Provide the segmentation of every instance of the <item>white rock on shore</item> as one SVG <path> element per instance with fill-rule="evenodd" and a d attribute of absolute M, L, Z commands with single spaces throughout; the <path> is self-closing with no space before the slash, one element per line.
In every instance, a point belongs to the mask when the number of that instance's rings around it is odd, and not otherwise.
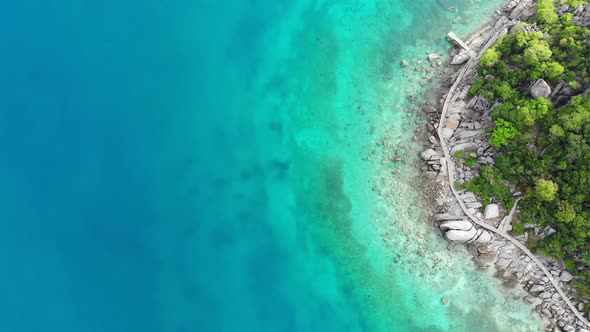
<path fill-rule="evenodd" d="M 434 160 L 439 160 L 441 157 L 440 153 L 435 151 L 432 149 L 427 149 L 420 154 L 421 158 L 425 161 Z"/>
<path fill-rule="evenodd" d="M 484 213 L 484 218 L 487 220 L 497 218 L 499 215 L 499 208 L 497 204 L 490 204 L 486 206 Z"/>
<path fill-rule="evenodd" d="M 454 130 L 449 128 L 443 128 L 441 132 L 444 139 L 448 139 L 451 138 L 454 132 Z"/>
<path fill-rule="evenodd" d="M 474 227 L 473 226 L 472 223 L 466 220 L 461 220 L 459 221 L 449 221 L 442 224 L 438 227 L 442 230 L 462 230 L 467 231 Z"/>
<path fill-rule="evenodd" d="M 468 61 L 470 57 L 467 51 L 463 50 L 461 52 L 454 56 L 451 62 L 452 65 L 457 65 L 462 64 Z"/>
<path fill-rule="evenodd" d="M 445 237 L 449 240 L 456 242 L 462 243 L 466 242 L 470 240 L 476 235 L 477 231 L 474 226 L 471 229 L 467 231 L 457 230 L 450 230 L 445 233 Z"/>

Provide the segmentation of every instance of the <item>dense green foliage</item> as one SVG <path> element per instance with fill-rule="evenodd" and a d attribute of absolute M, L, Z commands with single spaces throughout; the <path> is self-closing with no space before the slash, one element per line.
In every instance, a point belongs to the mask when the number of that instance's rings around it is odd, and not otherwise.
<path fill-rule="evenodd" d="M 554 0 L 538 0 L 537 5 L 538 3 L 537 16 L 537 22 L 544 24 L 552 24 L 558 21 L 558 16 L 555 11 L 555 7 L 553 1 Z"/>
<path fill-rule="evenodd" d="M 462 166 L 464 162 L 467 167 L 472 168 L 477 165 L 477 158 L 475 157 L 478 155 L 474 152 L 469 152 L 469 155 L 465 155 L 464 151 L 457 151 L 455 154 L 456 161 L 457 165 Z"/>
<path fill-rule="evenodd" d="M 588 3 L 588 1 L 584 0 L 557 0 L 557 4 L 560 5 L 564 5 L 566 4 L 570 6 L 570 8 L 576 8 L 582 5 L 584 5 Z"/>
<path fill-rule="evenodd" d="M 479 70 L 481 76 L 470 89 L 470 95 L 480 94 L 489 100 L 490 104 L 499 103 L 492 113 L 495 126 L 489 138 L 491 144 L 499 149 L 494 166 L 482 166 L 480 176 L 460 186 L 482 195 L 484 205 L 496 200 L 509 208 L 515 203 L 508 185 L 514 185 L 524 194 L 520 204 L 522 222 L 513 224 L 513 235 L 523 234 L 525 224 L 534 224 L 553 227 L 557 232 L 541 241 L 533 235 L 527 244 L 534 249 L 563 260 L 570 270 L 581 277 L 578 286 L 583 295 L 590 296 L 590 186 L 590 93 L 583 92 L 590 84 L 590 44 L 590 29 L 573 25 L 571 13 L 557 16 L 553 0 L 539 0 L 535 25 L 521 24 L 486 52 L 481 59 Z M 554 88 L 561 83 L 576 96 L 556 104 L 556 99 L 532 98 L 529 89 L 532 83 L 541 78 Z M 562 0 L 556 4 L 568 4 L 574 8 L 588 1 Z"/>
<path fill-rule="evenodd" d="M 513 223 L 512 226 L 513 227 L 512 232 L 513 235 L 518 236 L 524 234 L 524 224 L 520 222 L 516 222 L 518 223 Z"/>

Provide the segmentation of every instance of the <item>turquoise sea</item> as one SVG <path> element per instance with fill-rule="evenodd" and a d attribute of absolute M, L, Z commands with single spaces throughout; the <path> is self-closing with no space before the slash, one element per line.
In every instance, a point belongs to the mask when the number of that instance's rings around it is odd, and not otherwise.
<path fill-rule="evenodd" d="M 416 66 L 428 67 L 427 54 L 437 52 L 444 58 L 450 46 L 443 37 L 450 29 L 465 37 L 489 19 L 501 0 L 247 0 L 102 0 L 23 0 L 0 3 L 0 183 L 2 195 L 0 201 L 0 332 L 51 331 L 113 331 L 541 331 L 542 323 L 516 289 L 506 291 L 488 271 L 477 270 L 464 248 L 450 246 L 428 221 L 431 212 L 421 197 L 414 160 L 421 146 L 412 140 L 414 129 L 423 124 L 414 110 L 440 69 L 416 71 Z M 405 160 L 393 165 L 391 151 Z M 399 67 L 403 58 L 411 62 L 408 68 Z"/>

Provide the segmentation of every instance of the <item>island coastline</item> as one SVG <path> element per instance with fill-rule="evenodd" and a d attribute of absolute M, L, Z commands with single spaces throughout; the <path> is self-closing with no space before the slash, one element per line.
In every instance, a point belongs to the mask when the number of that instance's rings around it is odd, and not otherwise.
<path fill-rule="evenodd" d="M 484 165 L 491 163 L 497 150 L 487 142 L 485 129 L 492 126 L 491 112 L 492 106 L 479 97 L 468 97 L 468 91 L 478 77 L 477 66 L 483 53 L 514 26 L 529 19 L 536 14 L 536 1 L 531 0 L 509 1 L 496 12 L 492 21 L 473 34 L 466 42 L 474 54 L 469 55 L 467 50 L 457 47 L 452 49 L 449 60 L 445 64 L 445 75 L 429 92 L 428 99 L 439 101 L 423 106 L 423 112 L 429 123 L 417 130 L 417 137 L 424 142 L 424 149 L 420 156 L 422 160 L 420 167 L 423 173 L 425 193 L 431 202 L 436 213 L 432 220 L 450 241 L 466 244 L 478 268 L 493 269 L 495 276 L 501 279 L 506 287 L 521 287 L 530 294 L 523 299 L 535 307 L 535 311 L 545 317 L 548 330 L 557 329 L 567 331 L 585 331 L 590 328 L 586 319 L 580 311 L 586 303 L 567 304 L 560 295 L 562 289 L 568 297 L 575 289 L 567 283 L 573 279 L 561 263 L 551 258 L 536 256 L 542 266 L 548 268 L 545 273 L 532 258 L 523 253 L 519 247 L 504 237 L 481 227 L 474 220 L 485 220 L 492 228 L 505 232 L 516 206 L 510 212 L 497 204 L 489 204 L 483 214 L 478 211 L 482 206 L 474 193 L 462 189 L 459 195 L 451 190 L 449 178 L 465 181 L 475 177 L 474 172 L 460 164 L 462 159 L 444 153 L 442 145 L 448 144 L 452 153 L 460 151 L 474 151 L 476 162 Z M 440 113 L 449 98 L 445 108 L 445 115 Z M 521 195 L 513 188 L 515 196 Z M 523 239 L 518 239 L 524 246 Z"/>

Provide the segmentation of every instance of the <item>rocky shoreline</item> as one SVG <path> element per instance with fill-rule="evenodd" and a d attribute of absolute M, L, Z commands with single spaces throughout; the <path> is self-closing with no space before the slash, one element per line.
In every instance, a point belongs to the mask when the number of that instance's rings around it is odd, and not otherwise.
<path fill-rule="evenodd" d="M 447 239 L 453 242 L 467 245 L 478 267 L 495 270 L 495 274 L 508 287 L 522 287 L 530 294 L 523 299 L 534 306 L 536 311 L 547 319 L 547 331 L 589 331 L 590 327 L 580 313 L 573 310 L 581 311 L 589 302 L 575 300 L 576 291 L 570 283 L 574 279 L 561 263 L 545 257 L 534 256 L 532 260 L 519 246 L 500 235 L 511 230 L 511 220 L 516 207 L 511 212 L 496 204 L 487 205 L 483 214 L 479 210 L 483 205 L 474 193 L 462 190 L 456 196 L 451 187 L 450 178 L 455 183 L 462 183 L 470 180 L 477 175 L 481 166 L 494 163 L 493 157 L 498 151 L 487 142 L 488 129 L 492 126 L 491 112 L 496 105 L 491 105 L 481 96 L 469 97 L 468 90 L 478 77 L 476 64 L 484 51 L 503 35 L 510 32 L 518 23 L 526 21 L 536 13 L 536 0 L 511 0 L 495 14 L 494 21 L 474 34 L 466 42 L 468 49 L 458 47 L 453 49 L 447 68 L 447 79 L 443 79 L 430 93 L 438 99 L 442 90 L 447 92 L 438 105 L 426 105 L 423 109 L 429 123 L 417 130 L 416 135 L 426 143 L 420 157 L 423 161 L 421 168 L 428 192 L 434 204 L 434 220 Z M 542 80 L 538 80 L 530 87 L 533 95 L 560 98 L 559 85 L 554 91 Z M 540 238 L 549 235 L 555 230 L 536 227 L 533 233 Z M 470 215 L 490 226 L 490 230 L 475 223 Z M 514 238 L 523 245 L 527 242 L 527 234 Z M 451 156 L 445 157 L 441 143 L 448 147 Z M 446 99 L 448 104 L 443 115 L 440 111 Z M 569 299 L 567 304 L 560 294 L 560 289 Z M 512 188 L 513 195 L 518 199 L 521 194 Z M 468 166 L 463 160 L 463 155 L 471 160 Z M 544 272 L 539 266 L 539 262 L 546 268 Z"/>

